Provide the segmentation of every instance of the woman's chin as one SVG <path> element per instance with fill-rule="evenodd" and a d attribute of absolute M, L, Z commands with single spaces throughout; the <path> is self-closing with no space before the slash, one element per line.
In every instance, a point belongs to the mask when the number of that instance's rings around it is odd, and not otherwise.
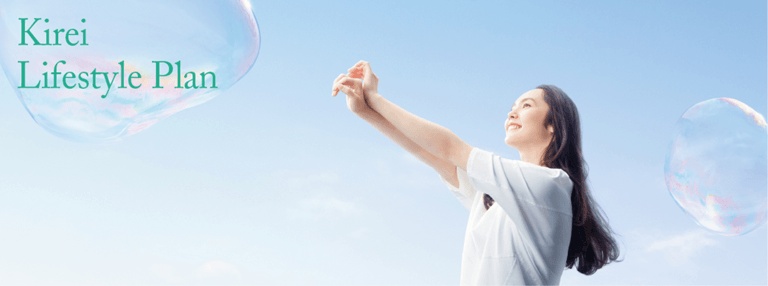
<path fill-rule="evenodd" d="M 508 135 L 505 139 L 505 144 L 509 146 L 516 149 L 516 145 L 513 139 Z"/>

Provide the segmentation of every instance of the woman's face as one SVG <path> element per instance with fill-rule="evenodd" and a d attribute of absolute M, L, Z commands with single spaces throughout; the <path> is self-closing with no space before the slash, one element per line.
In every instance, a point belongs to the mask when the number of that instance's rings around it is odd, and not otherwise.
<path fill-rule="evenodd" d="M 532 148 L 538 149 L 545 148 L 550 142 L 553 132 L 552 126 L 544 127 L 545 119 L 549 110 L 549 106 L 544 99 L 544 91 L 541 89 L 535 89 L 525 93 L 519 97 L 508 114 L 504 125 L 506 134 L 505 143 L 511 147 L 518 149 L 518 151 L 530 150 Z"/>

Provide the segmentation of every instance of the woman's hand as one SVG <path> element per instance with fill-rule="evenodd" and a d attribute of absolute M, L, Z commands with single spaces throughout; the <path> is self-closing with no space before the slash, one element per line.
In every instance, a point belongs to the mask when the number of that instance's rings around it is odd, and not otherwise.
<path fill-rule="evenodd" d="M 371 96 L 378 94 L 377 90 L 378 86 L 378 77 L 373 73 L 369 63 L 365 61 L 360 61 L 354 66 L 348 70 L 350 78 L 363 79 L 363 95 L 366 100 Z"/>
<path fill-rule="evenodd" d="M 364 97 L 363 84 L 360 80 L 352 78 L 345 74 L 341 74 L 335 79 L 332 89 L 332 96 L 336 96 L 339 91 L 340 91 L 346 94 L 347 104 L 349 110 L 359 115 L 372 109 L 367 104 Z"/>

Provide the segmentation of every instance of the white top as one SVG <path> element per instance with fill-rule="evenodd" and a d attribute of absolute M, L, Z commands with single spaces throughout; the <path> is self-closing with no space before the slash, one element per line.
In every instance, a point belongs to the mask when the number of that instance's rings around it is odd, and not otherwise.
<path fill-rule="evenodd" d="M 457 166 L 457 175 L 461 187 L 457 189 L 440 176 L 451 191 L 470 212 L 463 249 L 460 285 L 558 285 L 565 266 L 572 228 L 571 192 L 573 184 L 566 172 L 560 169 L 552 169 L 516 160 L 504 159 L 490 152 L 474 148 L 470 153 L 466 172 Z M 483 193 L 489 194 L 496 202 L 486 211 L 484 206 Z"/>

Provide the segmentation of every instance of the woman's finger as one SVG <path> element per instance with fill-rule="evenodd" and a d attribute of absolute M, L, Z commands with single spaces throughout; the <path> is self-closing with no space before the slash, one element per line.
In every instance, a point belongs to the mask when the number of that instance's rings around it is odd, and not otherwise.
<path fill-rule="evenodd" d="M 334 84 L 333 88 L 335 92 L 332 95 L 335 97 L 338 93 L 340 91 L 348 95 L 355 90 L 359 90 L 360 88 L 352 81 L 356 81 L 347 77 L 346 77 Z"/>
<path fill-rule="evenodd" d="M 359 79 L 363 79 L 363 73 L 359 72 L 353 72 L 348 74 L 348 76 L 351 78 Z"/>
<path fill-rule="evenodd" d="M 349 86 L 339 83 L 337 85 L 338 90 L 348 95 L 351 95 L 352 93 L 352 88 L 349 87 Z"/>
<path fill-rule="evenodd" d="M 332 96 L 334 96 L 335 97 L 338 92 L 339 91 L 335 88 L 335 84 L 341 79 L 345 76 L 345 74 L 341 74 L 334 80 L 334 84 L 332 88 Z"/>
<path fill-rule="evenodd" d="M 333 88 L 332 86 L 333 90 L 332 96 L 336 96 L 340 90 L 340 88 L 341 84 L 337 83 L 334 83 Z"/>
<path fill-rule="evenodd" d="M 372 76 L 373 76 L 373 73 L 370 64 L 367 62 L 363 62 L 363 63 L 362 67 L 363 71 L 365 77 Z"/>
<path fill-rule="evenodd" d="M 363 74 L 362 66 L 367 62 L 361 60 L 352 67 L 353 68 L 348 69 L 348 73 L 349 72 L 351 77 L 357 78 L 361 78 Z"/>
<path fill-rule="evenodd" d="M 357 88 L 362 86 L 362 82 L 358 79 L 351 78 L 351 77 L 346 76 L 342 78 L 338 83 L 349 86 Z"/>
<path fill-rule="evenodd" d="M 348 76 L 354 78 L 362 78 L 363 74 L 362 69 L 358 68 L 350 68 L 348 71 Z"/>
<path fill-rule="evenodd" d="M 350 70 L 361 67 L 364 62 L 365 61 L 360 60 L 362 61 L 360 61 L 354 65 L 352 66 L 354 67 L 350 68 Z"/>
<path fill-rule="evenodd" d="M 369 63 L 365 61 L 360 61 L 354 66 L 348 70 L 349 74 L 350 77 L 355 78 L 363 78 L 366 76 L 373 75 L 371 68 Z"/>

